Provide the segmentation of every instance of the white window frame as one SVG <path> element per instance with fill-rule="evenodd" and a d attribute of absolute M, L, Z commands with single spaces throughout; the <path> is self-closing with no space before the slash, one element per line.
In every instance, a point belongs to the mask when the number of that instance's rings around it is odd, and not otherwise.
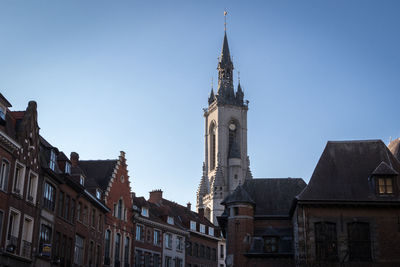
<path fill-rule="evenodd" d="M 7 159 L 3 158 L 1 161 L 0 176 L 0 189 L 7 192 L 8 190 L 8 183 L 10 179 L 9 180 L 11 164 L 10 163 Z M 7 170 L 6 174 L 4 170 L 4 165 L 2 164 L 7 164 Z"/>
<path fill-rule="evenodd" d="M 179 251 L 183 251 L 183 237 L 179 236 L 176 236 L 176 250 Z"/>
<path fill-rule="evenodd" d="M 196 231 L 197 229 L 196 230 L 197 224 L 197 222 L 196 221 L 192 221 L 191 219 L 190 224 L 190 230 Z"/>
<path fill-rule="evenodd" d="M 167 223 L 173 225 L 174 223 L 174 218 L 170 216 L 168 216 L 167 219 Z"/>
<path fill-rule="evenodd" d="M 24 240 L 31 243 L 31 254 L 32 252 L 33 244 L 32 239 L 33 241 L 33 234 L 34 222 L 34 218 L 25 214 L 24 217 L 23 223 L 21 240 L 20 251 L 20 255 L 23 256 L 23 242 Z M 26 230 L 26 228 L 25 221 L 28 220 L 30 221 L 30 229 Z M 28 232 L 26 237 L 25 239 L 24 234 L 27 230 Z"/>
<path fill-rule="evenodd" d="M 27 185 L 28 187 L 26 195 L 26 200 L 31 203 L 36 204 L 37 195 L 38 181 L 39 177 L 38 174 L 30 170 L 28 176 L 28 183 Z M 31 177 L 34 176 L 35 178 L 34 182 L 32 184 L 31 181 Z M 29 199 L 30 195 L 31 197 L 32 195 L 32 200 Z M 31 196 L 29 190 L 30 192 L 31 190 L 32 194 Z"/>
<path fill-rule="evenodd" d="M 162 236 L 162 234 L 161 230 L 155 229 L 153 231 L 153 245 L 157 246 L 161 246 L 162 244 L 161 240 Z M 156 239 L 156 231 L 158 234 L 158 239 Z"/>
<path fill-rule="evenodd" d="M 0 118 L 4 120 L 5 120 L 7 108 L 3 105 L 0 104 Z"/>
<path fill-rule="evenodd" d="M 170 233 L 166 233 L 164 234 L 165 238 L 165 247 L 168 249 L 172 249 L 173 237 L 174 236 Z M 170 239 L 168 238 L 166 237 L 170 237 Z"/>
<path fill-rule="evenodd" d="M 209 226 L 208 229 L 208 233 L 210 236 L 214 236 L 214 228 Z"/>
<path fill-rule="evenodd" d="M 50 157 L 49 168 L 54 171 L 55 171 L 56 161 L 56 155 L 54 149 L 52 149 L 50 153 Z"/>
<path fill-rule="evenodd" d="M 138 241 L 144 242 L 145 236 L 144 238 L 145 229 L 144 225 L 140 224 L 137 224 L 136 227 L 136 231 L 135 231 L 136 233 L 135 240 Z M 141 231 L 139 231 L 139 236 L 138 233 L 138 229 L 141 229 Z"/>
<path fill-rule="evenodd" d="M 19 235 L 19 229 L 21 218 L 21 212 L 18 210 L 12 207 L 10 207 L 9 211 L 7 227 L 6 236 L 6 243 L 7 245 L 11 243 L 9 239 L 8 240 L 8 235 L 10 224 L 10 217 L 12 213 L 16 214 L 17 215 L 17 219 L 13 221 L 13 227 L 11 231 L 12 232 L 11 234 L 18 239 Z"/>
<path fill-rule="evenodd" d="M 205 226 L 206 225 L 200 224 L 200 228 L 199 229 L 201 233 L 205 234 Z"/>
<path fill-rule="evenodd" d="M 24 185 L 25 179 L 26 166 L 17 160 L 16 160 L 14 172 L 14 176 L 12 188 L 12 192 L 14 193 L 22 196 L 23 194 Z M 17 170 L 21 170 L 19 171 L 18 172 L 18 178 L 17 175 Z"/>
<path fill-rule="evenodd" d="M 66 162 L 65 167 L 65 173 L 70 174 L 71 174 L 71 164 L 68 162 Z"/>
<path fill-rule="evenodd" d="M 147 207 L 142 207 L 142 210 L 141 215 L 145 217 L 149 217 L 149 211 Z"/>

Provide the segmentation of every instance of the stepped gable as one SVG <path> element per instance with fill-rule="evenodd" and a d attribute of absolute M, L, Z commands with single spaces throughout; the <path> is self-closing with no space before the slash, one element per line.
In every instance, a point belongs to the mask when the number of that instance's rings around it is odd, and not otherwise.
<path fill-rule="evenodd" d="M 98 184 L 103 191 L 106 191 L 110 181 L 112 179 L 112 175 L 117 164 L 118 160 L 79 160 L 79 166 L 89 180 L 95 180 L 89 183 L 94 184 L 92 185 Z"/>
<path fill-rule="evenodd" d="M 308 185 L 298 198 L 299 200 L 324 201 L 400 201 L 400 196 L 392 196 L 388 198 L 379 197 L 376 193 L 373 175 L 382 175 L 397 176 L 400 170 L 400 163 L 381 140 L 367 140 L 363 141 L 329 141 L 326 146 L 319 160 Z"/>

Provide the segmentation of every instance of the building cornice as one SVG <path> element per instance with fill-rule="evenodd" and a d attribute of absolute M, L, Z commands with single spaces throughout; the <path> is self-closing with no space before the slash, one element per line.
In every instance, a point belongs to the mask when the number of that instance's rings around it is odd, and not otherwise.
<path fill-rule="evenodd" d="M 189 232 L 187 231 L 175 228 L 175 227 L 160 223 L 156 222 L 146 218 L 137 216 L 139 217 L 135 217 L 134 221 L 135 219 L 138 223 L 139 222 L 150 225 L 154 227 L 169 231 L 180 234 L 186 236 L 190 235 L 189 234 Z"/>

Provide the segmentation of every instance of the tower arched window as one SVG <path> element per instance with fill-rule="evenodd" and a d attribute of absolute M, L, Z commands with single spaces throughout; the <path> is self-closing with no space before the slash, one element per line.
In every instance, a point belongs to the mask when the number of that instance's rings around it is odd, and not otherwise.
<path fill-rule="evenodd" d="M 238 124 L 236 121 L 232 120 L 229 122 L 228 129 L 229 127 L 228 150 L 228 154 L 230 158 L 240 158 L 240 150 L 238 134 Z"/>
<path fill-rule="evenodd" d="M 212 123 L 210 129 L 210 166 L 210 170 L 214 170 L 216 166 L 216 128 L 214 123 Z"/>

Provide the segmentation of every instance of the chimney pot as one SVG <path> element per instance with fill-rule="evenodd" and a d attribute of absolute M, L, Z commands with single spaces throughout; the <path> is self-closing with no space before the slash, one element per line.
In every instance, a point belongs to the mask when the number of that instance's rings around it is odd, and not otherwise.
<path fill-rule="evenodd" d="M 149 193 L 149 199 L 148 201 L 152 203 L 160 203 L 162 199 L 162 197 L 163 191 L 160 189 L 156 190 L 154 190 Z"/>
<path fill-rule="evenodd" d="M 191 203 L 189 201 L 187 204 L 187 207 L 190 211 L 191 209 Z"/>
<path fill-rule="evenodd" d="M 78 166 L 79 158 L 79 154 L 76 152 L 71 152 L 70 157 L 71 165 L 75 167 Z"/>

